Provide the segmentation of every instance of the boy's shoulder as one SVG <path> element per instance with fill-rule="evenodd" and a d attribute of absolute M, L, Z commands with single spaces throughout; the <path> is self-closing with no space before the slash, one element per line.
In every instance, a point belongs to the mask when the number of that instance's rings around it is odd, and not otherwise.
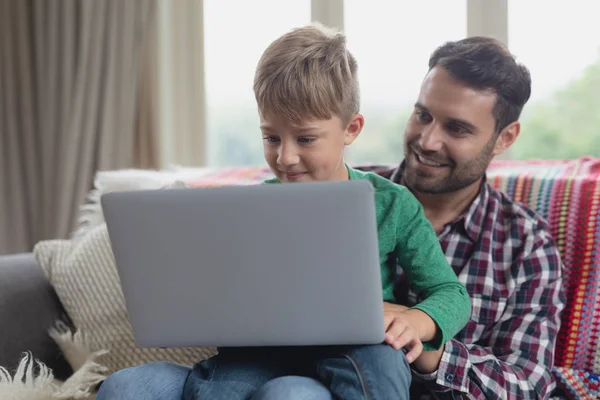
<path fill-rule="evenodd" d="M 398 196 L 404 197 L 405 196 L 412 196 L 412 193 L 405 186 L 395 183 L 392 181 L 373 172 L 357 170 L 347 166 L 349 174 L 351 180 L 356 180 L 360 179 L 369 181 L 373 186 L 376 194 L 388 195 L 393 197 Z M 279 179 L 275 177 L 261 181 L 261 184 L 279 184 L 281 183 Z"/>
<path fill-rule="evenodd" d="M 405 186 L 395 183 L 392 181 L 373 172 L 357 170 L 349 167 L 349 172 L 351 179 L 362 179 L 370 181 L 374 188 L 378 192 L 383 192 L 398 193 L 402 195 L 411 194 L 409 190 Z"/>
<path fill-rule="evenodd" d="M 356 170 L 349 168 L 351 179 L 362 179 L 370 181 L 374 189 L 377 208 L 381 210 L 395 210 L 399 212 L 411 214 L 417 211 L 421 206 L 419 202 L 410 190 L 406 186 L 398 184 L 373 172 Z"/>
<path fill-rule="evenodd" d="M 267 179 L 261 182 L 261 184 L 276 184 L 280 183 L 279 179 L 275 177 L 269 179 Z"/>

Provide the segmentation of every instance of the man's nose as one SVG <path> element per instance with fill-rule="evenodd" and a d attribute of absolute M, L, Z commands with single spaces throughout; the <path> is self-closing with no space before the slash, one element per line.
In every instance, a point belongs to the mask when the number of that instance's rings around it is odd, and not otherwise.
<path fill-rule="evenodd" d="M 290 144 L 282 143 L 279 149 L 278 154 L 277 163 L 285 167 L 289 167 L 295 165 L 299 163 L 299 158 L 297 150 L 294 145 Z"/>
<path fill-rule="evenodd" d="M 438 151 L 442 149 L 443 143 L 442 139 L 443 131 L 441 127 L 436 123 L 432 123 L 424 128 L 419 140 L 419 144 L 421 148 L 425 151 L 429 151 L 434 152 Z"/>

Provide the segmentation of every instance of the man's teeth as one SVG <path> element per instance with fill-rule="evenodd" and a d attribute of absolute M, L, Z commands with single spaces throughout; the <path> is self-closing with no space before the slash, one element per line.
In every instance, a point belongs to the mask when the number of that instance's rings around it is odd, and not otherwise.
<path fill-rule="evenodd" d="M 417 156 L 420 162 L 421 162 L 426 165 L 434 167 L 440 167 L 443 165 L 427 159 L 420 156 Z"/>

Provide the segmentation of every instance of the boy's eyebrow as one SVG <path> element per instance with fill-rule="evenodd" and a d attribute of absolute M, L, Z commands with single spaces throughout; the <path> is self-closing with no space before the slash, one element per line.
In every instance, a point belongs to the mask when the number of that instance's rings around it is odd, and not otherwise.
<path fill-rule="evenodd" d="M 270 133 L 274 133 L 275 131 L 271 126 L 265 125 L 260 125 L 260 129 L 261 131 Z"/>
<path fill-rule="evenodd" d="M 298 126 L 294 129 L 298 132 L 302 132 L 302 133 L 318 131 L 320 129 L 316 127 L 306 126 Z"/>
<path fill-rule="evenodd" d="M 476 126 L 469 122 L 461 119 L 455 118 L 447 118 L 448 123 L 449 122 L 454 123 L 461 125 L 465 128 L 472 131 L 476 131 L 477 130 Z M 426 112 L 430 112 L 429 111 L 424 105 L 419 102 L 416 102 L 414 106 L 414 107 L 422 110 Z"/>
<path fill-rule="evenodd" d="M 306 126 L 294 126 L 293 129 L 295 132 L 300 133 L 316 132 L 320 130 L 319 129 L 318 127 Z M 262 131 L 273 132 L 274 130 L 271 126 L 267 125 L 260 125 L 260 128 Z"/>

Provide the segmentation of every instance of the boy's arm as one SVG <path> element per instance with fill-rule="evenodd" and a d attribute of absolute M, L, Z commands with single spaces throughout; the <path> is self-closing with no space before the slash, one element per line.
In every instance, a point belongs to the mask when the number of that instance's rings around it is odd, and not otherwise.
<path fill-rule="evenodd" d="M 409 283 L 418 296 L 424 300 L 411 309 L 421 311 L 429 316 L 438 327 L 434 338 L 424 342 L 424 350 L 437 350 L 445 343 L 454 337 L 466 324 L 470 318 L 471 308 L 471 302 L 465 287 L 459 282 L 455 273 L 450 266 L 447 261 L 431 224 L 426 218 L 421 205 L 418 200 L 406 189 L 399 200 L 405 216 L 404 221 L 398 221 L 397 243 L 395 253 Z"/>

